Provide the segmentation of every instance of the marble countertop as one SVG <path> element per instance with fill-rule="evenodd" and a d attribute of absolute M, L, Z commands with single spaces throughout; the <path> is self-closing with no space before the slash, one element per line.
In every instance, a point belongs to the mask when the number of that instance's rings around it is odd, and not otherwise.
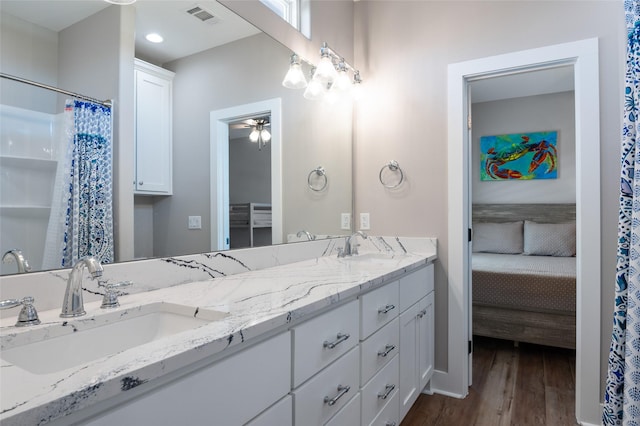
<path fill-rule="evenodd" d="M 120 308 L 102 310 L 98 301 L 85 303 L 87 316 L 66 320 L 59 317 L 59 309 L 40 312 L 41 325 L 21 328 L 13 327 L 14 318 L 0 321 L 0 348 L 4 350 L 24 344 L 31 339 L 69 334 L 92 327 L 106 317 L 123 316 L 151 303 L 168 302 L 193 307 L 196 318 L 199 310 L 214 310 L 228 313 L 224 318 L 105 357 L 50 374 L 34 374 L 1 359 L 0 407 L 2 425 L 35 425 L 44 424 L 128 391 L 138 386 L 212 356 L 218 356 L 229 348 L 251 343 L 253 338 L 280 329 L 340 301 L 352 298 L 385 282 L 434 261 L 437 255 L 434 240 L 423 239 L 431 243 L 415 249 L 406 250 L 398 240 L 401 250 L 383 253 L 373 251 L 351 258 L 324 256 L 279 266 L 175 286 L 147 292 L 127 295 L 120 298 Z"/>

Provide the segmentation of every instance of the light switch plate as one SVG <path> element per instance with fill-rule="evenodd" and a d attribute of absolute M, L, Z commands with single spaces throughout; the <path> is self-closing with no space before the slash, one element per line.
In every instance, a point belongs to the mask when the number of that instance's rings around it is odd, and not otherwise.
<path fill-rule="evenodd" d="M 341 216 L 341 229 L 344 230 L 350 230 L 351 226 L 351 217 L 350 213 L 342 213 Z"/>
<path fill-rule="evenodd" d="M 363 230 L 370 230 L 370 214 L 368 213 L 360 213 L 360 229 Z"/>
<path fill-rule="evenodd" d="M 200 229 L 202 228 L 201 223 L 201 216 L 189 216 L 188 219 L 188 229 Z"/>

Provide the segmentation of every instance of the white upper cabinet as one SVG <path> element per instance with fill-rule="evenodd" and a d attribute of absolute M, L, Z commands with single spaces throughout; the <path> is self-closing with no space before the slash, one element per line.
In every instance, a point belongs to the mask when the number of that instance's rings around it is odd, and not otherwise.
<path fill-rule="evenodd" d="M 134 192 L 138 194 L 159 195 L 172 195 L 172 84 L 174 73 L 169 71 L 136 59 L 135 64 L 135 173 Z"/>

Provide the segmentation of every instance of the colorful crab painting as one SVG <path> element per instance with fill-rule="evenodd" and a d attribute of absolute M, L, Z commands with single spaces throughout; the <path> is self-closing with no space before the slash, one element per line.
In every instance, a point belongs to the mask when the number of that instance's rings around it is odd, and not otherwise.
<path fill-rule="evenodd" d="M 557 132 L 553 131 L 543 132 L 510 134 L 493 136 L 484 136 L 480 138 L 481 160 L 481 180 L 485 181 L 498 180 L 506 180 L 553 179 L 557 178 Z"/>

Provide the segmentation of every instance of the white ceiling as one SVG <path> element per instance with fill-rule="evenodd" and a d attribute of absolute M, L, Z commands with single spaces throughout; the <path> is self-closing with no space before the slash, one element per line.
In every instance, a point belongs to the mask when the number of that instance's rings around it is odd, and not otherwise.
<path fill-rule="evenodd" d="M 215 1 L 169 0 L 139 0 L 131 6 L 111 6 L 115 7 L 132 7 L 136 9 L 136 56 L 160 64 L 218 46 L 259 33 L 258 29 Z M 0 0 L 0 11 L 57 32 L 111 5 L 102 0 Z M 204 22 L 185 12 L 195 6 L 199 6 L 214 15 L 214 18 Z M 152 31 L 161 34 L 165 41 L 161 44 L 154 44 L 146 41 L 144 37 Z"/>

